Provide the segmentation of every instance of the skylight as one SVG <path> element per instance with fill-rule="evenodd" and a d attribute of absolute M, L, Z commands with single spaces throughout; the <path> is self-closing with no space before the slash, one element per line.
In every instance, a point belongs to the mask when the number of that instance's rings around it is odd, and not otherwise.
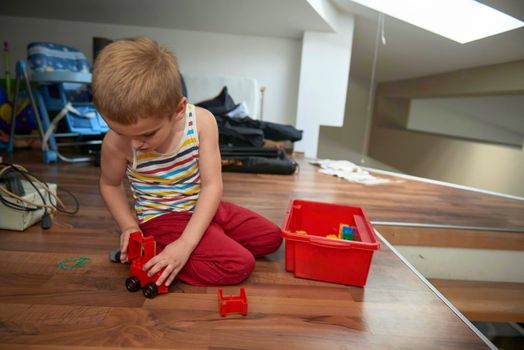
<path fill-rule="evenodd" d="M 463 44 L 515 29 L 524 26 L 524 22 L 474 0 L 351 0 L 355 2 L 406 22 Z"/>

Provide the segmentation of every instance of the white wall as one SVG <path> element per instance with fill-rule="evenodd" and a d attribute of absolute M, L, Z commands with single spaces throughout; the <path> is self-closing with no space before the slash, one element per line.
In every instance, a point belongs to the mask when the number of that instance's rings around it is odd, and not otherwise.
<path fill-rule="evenodd" d="M 356 76 L 350 76 L 344 120 L 342 127 L 322 126 L 320 129 L 318 151 L 318 158 L 343 159 L 349 159 L 349 153 L 355 152 L 360 153 L 365 151 L 364 145 L 366 125 L 369 115 L 367 109 L 369 90 L 369 82 Z"/>
<path fill-rule="evenodd" d="M 303 139 L 296 143 L 296 150 L 304 152 L 307 157 L 317 157 L 320 125 L 343 126 L 353 39 L 354 21 L 353 16 L 338 16 L 338 28 L 336 33 L 305 32 L 302 45 L 302 49 L 296 125 L 300 129 L 304 130 Z"/>
<path fill-rule="evenodd" d="M 182 73 L 231 75 L 251 77 L 257 79 L 261 85 L 266 87 L 264 107 L 264 120 L 295 125 L 298 89 L 298 82 L 301 48 L 301 40 L 266 37 L 235 35 L 145 27 L 28 18 L 0 16 L 0 27 L 1 39 L 9 41 L 11 57 L 10 57 L 13 75 L 15 60 L 26 57 L 26 45 L 32 41 L 51 41 L 75 47 L 84 52 L 88 58 L 92 60 L 92 38 L 98 36 L 113 39 L 137 36 L 147 36 L 170 48 L 177 56 Z M 0 67 L 4 66 L 3 59 Z"/>
<path fill-rule="evenodd" d="M 492 96 L 524 95 L 524 60 L 480 67 L 402 81 L 379 84 L 376 95 L 373 123 L 373 127 L 371 131 L 369 156 L 409 174 L 472 187 L 524 197 L 524 148 L 503 145 L 406 130 L 410 99 L 419 98 L 434 98 L 462 97 L 469 102 L 475 97 L 487 101 Z M 487 120 L 481 119 L 512 130 L 521 129 L 521 117 L 499 118 L 504 112 L 505 108 L 474 103 L 473 106 L 489 111 Z M 455 129 L 460 129 L 464 125 L 456 125 Z M 514 105 L 506 100 L 505 104 Z"/>
<path fill-rule="evenodd" d="M 445 98 L 413 99 L 410 103 L 410 108 L 408 117 L 407 128 L 411 130 L 423 131 L 445 135 L 463 137 L 469 139 L 513 145 L 520 148 L 523 144 L 524 132 L 524 95 L 512 95 L 506 96 L 459 97 Z"/>
<path fill-rule="evenodd" d="M 370 157 L 376 159 L 411 175 L 433 179 L 517 196 L 524 197 L 524 149 L 471 141 L 452 139 L 436 135 L 421 133 L 398 129 L 382 128 L 374 128 L 371 140 L 371 148 Z"/>

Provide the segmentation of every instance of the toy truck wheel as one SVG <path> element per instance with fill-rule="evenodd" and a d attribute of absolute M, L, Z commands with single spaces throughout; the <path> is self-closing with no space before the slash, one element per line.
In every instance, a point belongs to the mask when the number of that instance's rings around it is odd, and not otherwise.
<path fill-rule="evenodd" d="M 151 299 L 155 297 L 158 293 L 158 289 L 155 283 L 149 283 L 144 287 L 143 292 L 144 296 L 147 298 Z"/>
<path fill-rule="evenodd" d="M 129 277 L 126 281 L 126 286 L 127 290 L 131 292 L 135 292 L 139 290 L 140 288 L 140 280 L 136 277 Z"/>

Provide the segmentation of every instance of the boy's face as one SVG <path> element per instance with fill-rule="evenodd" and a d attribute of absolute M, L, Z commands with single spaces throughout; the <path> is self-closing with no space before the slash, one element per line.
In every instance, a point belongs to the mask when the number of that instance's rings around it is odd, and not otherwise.
<path fill-rule="evenodd" d="M 173 116 L 160 118 L 151 117 L 147 118 L 139 118 L 136 123 L 129 125 L 124 125 L 108 120 L 107 122 L 109 126 L 114 132 L 123 137 L 130 139 L 131 145 L 134 149 L 142 152 L 153 151 L 165 152 L 165 147 L 170 144 L 174 136 L 175 129 L 174 124 L 185 116 L 185 109 L 186 103 L 181 103 L 175 112 Z"/>

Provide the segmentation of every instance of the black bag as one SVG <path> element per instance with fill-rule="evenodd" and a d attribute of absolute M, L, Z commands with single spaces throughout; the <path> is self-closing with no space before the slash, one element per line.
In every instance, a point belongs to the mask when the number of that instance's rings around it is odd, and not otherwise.
<path fill-rule="evenodd" d="M 223 158 L 232 158 L 244 156 L 252 156 L 273 158 L 284 159 L 286 158 L 285 152 L 281 149 L 276 147 L 269 148 L 259 147 L 240 147 L 220 146 L 220 153 Z"/>
<path fill-rule="evenodd" d="M 302 130 L 298 130 L 294 126 L 256 120 L 249 117 L 238 118 L 225 116 L 217 116 L 217 120 L 219 117 L 224 123 L 226 122 L 233 126 L 238 126 L 262 130 L 264 137 L 274 141 L 284 141 L 288 140 L 294 142 L 302 139 Z"/>
<path fill-rule="evenodd" d="M 262 130 L 256 129 L 237 126 L 231 126 L 229 123 L 222 120 L 221 117 L 216 117 L 218 127 L 219 135 L 219 145 L 238 146 L 242 146 L 261 147 L 264 143 L 264 135 Z"/>
<path fill-rule="evenodd" d="M 298 166 L 295 162 L 289 159 L 276 159 L 261 157 L 243 157 L 233 160 L 223 160 L 222 170 L 225 172 L 255 173 L 257 173 L 288 175 L 294 174 Z"/>
<path fill-rule="evenodd" d="M 220 150 L 222 158 L 222 171 L 227 172 L 256 173 L 277 174 L 287 175 L 295 173 L 298 165 L 294 160 L 287 157 L 282 149 L 275 148 L 234 147 L 221 147 Z"/>
<path fill-rule="evenodd" d="M 202 107 L 213 113 L 217 121 L 220 135 L 220 144 L 239 146 L 253 146 L 258 147 L 262 145 L 264 138 L 276 141 L 284 141 L 288 140 L 292 142 L 298 141 L 302 139 L 302 130 L 298 130 L 294 126 L 256 120 L 246 116 L 238 118 L 225 115 L 239 106 L 234 102 L 233 98 L 229 95 L 227 87 L 225 85 L 220 93 L 214 98 L 197 103 L 196 106 Z M 262 132 L 253 132 L 248 129 L 259 130 Z"/>
<path fill-rule="evenodd" d="M 303 131 L 295 128 L 294 126 L 269 122 L 260 122 L 260 127 L 264 134 L 264 138 L 275 141 L 284 141 L 288 140 L 292 142 L 300 141 L 302 139 L 302 135 Z"/>
<path fill-rule="evenodd" d="M 227 87 L 225 85 L 220 93 L 214 98 L 196 103 L 196 106 L 201 107 L 206 109 L 216 116 L 223 115 L 227 113 L 237 107 L 232 98 L 228 93 Z"/>

